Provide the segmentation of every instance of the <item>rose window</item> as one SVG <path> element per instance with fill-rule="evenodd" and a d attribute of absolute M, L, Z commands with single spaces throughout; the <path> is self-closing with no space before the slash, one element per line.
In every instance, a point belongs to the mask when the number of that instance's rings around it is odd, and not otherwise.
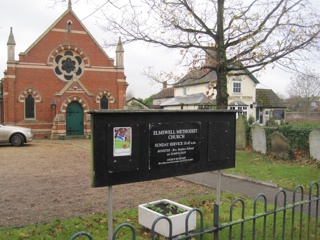
<path fill-rule="evenodd" d="M 68 50 L 67 51 L 61 52 L 57 54 L 53 63 L 54 67 L 54 71 L 57 76 L 62 80 L 67 81 L 71 80 L 76 76 L 78 79 L 83 73 L 83 67 L 84 69 L 83 61 L 81 57 L 78 53 Z"/>

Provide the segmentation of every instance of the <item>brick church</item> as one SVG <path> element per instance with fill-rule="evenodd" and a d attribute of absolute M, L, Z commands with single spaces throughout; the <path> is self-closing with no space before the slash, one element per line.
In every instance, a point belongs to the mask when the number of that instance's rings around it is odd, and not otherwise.
<path fill-rule="evenodd" d="M 56 139 L 72 136 L 81 136 L 86 137 L 90 136 L 90 116 L 89 111 L 100 109 L 123 109 L 125 102 L 126 89 L 128 85 L 124 74 L 123 47 L 120 38 L 116 50 L 116 62 L 105 53 L 73 11 L 69 0 L 68 9 L 31 45 L 26 51 L 19 54 L 19 60 L 15 61 L 15 41 L 13 31 L 11 27 L 7 47 L 8 51 L 7 62 L 7 67 L 2 80 L 2 105 L 0 109 L 2 117 L 2 122 L 6 125 L 16 125 L 32 128 L 35 137 L 44 137 Z"/>

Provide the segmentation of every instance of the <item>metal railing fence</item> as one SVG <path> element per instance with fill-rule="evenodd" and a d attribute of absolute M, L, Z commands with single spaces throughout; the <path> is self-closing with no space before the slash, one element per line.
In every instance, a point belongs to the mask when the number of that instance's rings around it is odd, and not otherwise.
<path fill-rule="evenodd" d="M 300 185 L 295 188 L 292 194 L 292 202 L 288 203 L 287 191 L 279 190 L 276 194 L 274 200 L 273 209 L 267 210 L 267 197 L 263 194 L 259 194 L 254 200 L 252 215 L 245 216 L 248 210 L 243 199 L 237 198 L 230 204 L 229 221 L 224 223 L 219 223 L 220 214 L 220 206 L 214 203 L 213 210 L 214 215 L 212 227 L 204 228 L 204 219 L 203 212 L 199 209 L 195 208 L 189 211 L 185 221 L 185 228 L 186 230 L 184 234 L 176 237 L 172 236 L 172 223 L 169 217 L 164 216 L 157 219 L 153 222 L 151 233 L 151 240 L 156 239 L 155 226 L 160 221 L 167 221 L 169 225 L 169 240 L 183 240 L 195 238 L 203 240 L 205 235 L 210 234 L 209 239 L 250 239 L 254 240 L 259 239 L 271 239 L 276 240 L 281 239 L 285 240 L 292 239 L 306 240 L 313 239 L 320 239 L 318 236 L 319 220 L 319 204 L 320 198 L 318 182 L 313 182 L 310 186 L 307 197 L 304 192 L 304 188 Z M 121 239 L 117 237 L 119 231 L 125 228 L 129 228 L 131 232 L 130 236 L 126 235 L 126 239 L 130 239 L 135 240 L 137 236 L 135 228 L 131 224 L 123 223 L 114 230 L 112 240 Z M 188 224 L 189 216 L 194 212 L 199 213 L 198 220 L 198 226 L 196 230 L 191 232 L 188 231 Z M 94 239 L 89 233 L 83 232 L 78 232 L 69 239 L 74 240 L 81 236 L 85 236 L 90 240 Z"/>

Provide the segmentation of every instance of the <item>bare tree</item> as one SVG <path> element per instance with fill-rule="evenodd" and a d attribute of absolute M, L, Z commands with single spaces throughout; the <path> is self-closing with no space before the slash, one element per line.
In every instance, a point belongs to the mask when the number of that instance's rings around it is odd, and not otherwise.
<path fill-rule="evenodd" d="M 145 76 L 151 81 L 151 84 L 160 84 L 162 85 L 162 89 L 166 89 L 169 85 L 170 86 L 179 80 L 182 76 L 182 75 L 171 72 L 173 71 L 169 72 L 161 71 L 158 73 L 155 72 L 154 67 L 148 67 L 144 69 L 143 74 Z"/>
<path fill-rule="evenodd" d="M 219 0 L 215 1 L 207 0 L 146 0 L 134 1 L 110 0 L 104 15 L 108 21 L 107 30 L 123 37 L 126 42 L 141 41 L 164 46 L 168 48 L 178 48 L 182 50 L 185 61 L 189 61 L 190 66 L 204 68 L 208 71 L 217 71 L 217 81 L 216 85 L 217 93 L 217 109 L 223 109 L 228 107 L 227 77 L 229 73 L 240 74 L 246 68 L 252 73 L 260 70 L 270 64 L 278 64 L 295 68 L 293 64 L 299 50 L 307 49 L 315 46 L 320 30 L 320 19 L 315 10 L 315 6 L 305 0 L 257 0 L 249 1 L 243 0 L 229 1 Z M 211 57 L 211 64 L 204 64 L 205 56 Z"/>
<path fill-rule="evenodd" d="M 320 75 L 309 69 L 304 73 L 300 73 L 296 74 L 294 78 L 291 81 L 287 88 L 288 90 L 287 91 L 289 95 L 291 100 L 294 101 L 294 105 L 296 110 L 300 111 L 309 112 L 312 108 L 312 103 L 314 102 L 318 102 L 320 95 Z"/>
<path fill-rule="evenodd" d="M 217 91 L 216 101 L 218 109 L 224 109 L 228 107 L 227 75 L 242 75 L 246 69 L 252 74 L 268 66 L 274 64 L 293 69 L 298 68 L 297 61 L 303 59 L 310 49 L 319 49 L 318 43 L 320 31 L 319 3 L 315 0 L 236 0 L 232 1 L 218 0 L 128 0 L 105 0 L 99 9 L 104 14 L 98 23 L 115 36 L 121 35 L 123 42 L 141 41 L 174 49 L 180 49 L 184 61 L 191 69 L 196 68 L 203 69 L 204 75 L 215 70 L 217 74 L 217 82 L 215 87 Z M 209 57 L 209 64 L 205 64 L 205 59 Z M 104 19 L 107 23 L 101 23 Z"/>

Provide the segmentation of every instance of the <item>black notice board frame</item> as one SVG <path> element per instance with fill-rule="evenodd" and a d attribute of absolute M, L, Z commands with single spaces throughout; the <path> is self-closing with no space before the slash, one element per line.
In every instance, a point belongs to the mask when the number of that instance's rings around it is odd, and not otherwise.
<path fill-rule="evenodd" d="M 161 110 L 128 111 L 124 110 L 97 110 L 89 112 L 91 116 L 92 166 L 92 187 L 100 187 L 165 178 L 170 177 L 217 170 L 235 167 L 235 145 L 236 111 L 220 110 L 181 110 L 177 111 Z"/>

